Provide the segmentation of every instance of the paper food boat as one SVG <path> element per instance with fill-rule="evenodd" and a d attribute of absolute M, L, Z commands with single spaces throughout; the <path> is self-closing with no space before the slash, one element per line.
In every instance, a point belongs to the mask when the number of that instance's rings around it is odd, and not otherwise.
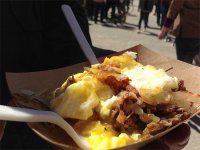
<path fill-rule="evenodd" d="M 60 86 L 66 79 L 70 75 L 83 71 L 83 67 L 90 66 L 89 62 L 84 62 L 82 63 L 67 67 L 51 70 L 37 72 L 21 73 L 8 73 L 6 74 L 8 82 L 9 87 L 12 93 L 16 93 L 22 90 L 29 90 L 37 93 L 48 89 L 53 90 Z M 118 53 L 112 54 L 115 55 L 119 55 L 126 51 L 133 51 L 138 53 L 137 61 L 145 65 L 149 64 L 157 67 L 158 68 L 162 68 L 167 71 L 168 75 L 175 76 L 179 79 L 184 80 L 187 90 L 196 93 L 200 93 L 200 75 L 200 68 L 183 62 L 162 56 L 141 45 L 136 46 Z M 76 146 L 69 137 L 63 130 L 58 127 L 43 123 L 28 123 L 29 127 L 37 134 L 42 138 L 53 144 L 57 145 L 59 147 L 66 149 L 76 149 Z M 175 126 L 164 131 L 147 140 L 134 144 L 119 148 L 117 149 L 137 149 L 156 139 L 161 137 L 181 124 L 181 122 Z M 200 102 L 194 104 L 195 111 L 191 117 L 195 115 L 200 111 L 200 106 L 199 108 Z M 104 58 L 100 58 L 99 61 L 101 62 Z M 108 56 L 108 57 L 112 56 L 112 55 Z"/>

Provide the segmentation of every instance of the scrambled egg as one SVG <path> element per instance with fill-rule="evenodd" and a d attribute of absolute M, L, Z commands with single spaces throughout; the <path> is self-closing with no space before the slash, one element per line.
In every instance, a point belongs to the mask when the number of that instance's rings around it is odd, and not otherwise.
<path fill-rule="evenodd" d="M 101 101 L 99 106 L 96 111 L 98 111 L 101 117 L 101 118 L 105 118 L 109 117 L 110 112 L 113 105 L 117 100 L 117 96 L 115 96 L 111 97 L 111 98 L 104 101 Z"/>
<path fill-rule="evenodd" d="M 140 65 L 139 63 L 135 61 L 136 57 L 136 53 L 132 52 L 126 52 L 125 54 L 118 56 L 113 56 L 110 58 L 105 58 L 104 62 L 102 63 L 106 65 L 110 64 L 114 64 L 118 66 L 119 66 L 120 70 L 120 71 L 124 69 L 131 69 L 135 67 L 136 66 Z"/>
<path fill-rule="evenodd" d="M 91 144 L 92 148 L 90 149 L 101 150 L 105 150 L 120 147 L 125 146 L 129 144 L 133 143 L 137 141 L 138 142 L 139 137 L 140 139 L 141 134 L 135 133 L 131 135 L 128 135 L 124 133 L 116 133 L 112 128 L 112 127 L 107 124 L 104 124 L 99 121 L 79 121 L 79 122 L 75 124 L 75 128 L 81 135 L 89 137 L 88 138 L 88 142 Z"/>
<path fill-rule="evenodd" d="M 82 73 L 79 73 L 73 76 L 76 82 L 67 87 L 64 93 L 52 100 L 50 104 L 51 109 L 58 113 L 58 114 L 64 118 L 71 118 L 83 120 L 86 120 L 93 115 L 94 108 L 95 108 L 104 101 L 111 98 L 114 94 L 110 87 L 103 83 L 99 81 L 97 76 L 101 76 L 108 75 L 112 74 L 114 72 L 111 72 L 107 73 L 98 68 L 104 65 L 114 64 L 119 67 L 113 67 L 117 73 L 120 73 L 122 69 L 128 68 L 132 68 L 140 64 L 133 59 L 136 57 L 134 52 L 130 53 L 130 51 L 128 55 L 128 53 L 123 55 L 118 56 L 114 56 L 110 58 L 106 58 L 102 64 L 98 64 L 94 65 L 90 68 Z M 66 83 L 66 82 L 60 87 L 62 88 Z"/>
<path fill-rule="evenodd" d="M 91 76 L 83 76 L 85 77 L 81 80 L 68 86 L 64 93 L 57 97 L 53 100 L 51 102 L 51 109 L 52 109 L 64 118 L 72 118 L 76 119 L 85 120 L 92 116 L 93 114 L 93 109 L 99 105 L 100 101 L 105 100 L 113 96 L 113 91 L 107 86 Z"/>

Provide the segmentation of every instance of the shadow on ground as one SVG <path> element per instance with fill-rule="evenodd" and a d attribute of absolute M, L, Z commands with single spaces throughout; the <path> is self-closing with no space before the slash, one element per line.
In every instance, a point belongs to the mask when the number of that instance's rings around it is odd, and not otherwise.
<path fill-rule="evenodd" d="M 200 114 L 199 114 L 195 116 L 188 121 L 188 123 L 190 126 L 192 128 L 200 134 Z"/>
<path fill-rule="evenodd" d="M 105 22 L 107 23 L 103 23 L 102 26 L 110 28 L 118 28 L 127 30 L 131 30 L 132 31 L 136 29 L 136 27 L 128 24 L 126 23 L 117 23 Z"/>
<path fill-rule="evenodd" d="M 158 34 L 153 32 L 147 31 L 146 32 L 142 32 L 139 34 L 143 34 L 149 36 L 153 36 L 157 37 L 158 35 Z"/>

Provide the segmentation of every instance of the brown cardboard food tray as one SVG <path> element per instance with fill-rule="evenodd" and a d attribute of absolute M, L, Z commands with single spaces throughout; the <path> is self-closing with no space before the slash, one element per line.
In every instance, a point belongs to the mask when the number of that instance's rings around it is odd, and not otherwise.
<path fill-rule="evenodd" d="M 85 62 L 67 67 L 51 70 L 37 72 L 21 73 L 8 73 L 6 74 L 10 90 L 14 93 L 24 89 L 30 90 L 35 92 L 39 92 L 48 89 L 54 89 L 60 86 L 67 78 L 70 75 L 83 71 L 83 67 L 90 66 L 89 62 Z M 200 68 L 183 62 L 166 57 L 156 53 L 149 49 L 141 45 L 138 45 L 118 53 L 112 55 L 119 55 L 125 51 L 134 51 L 138 53 L 138 61 L 143 64 L 148 64 L 156 66 L 158 68 L 162 68 L 167 71 L 169 75 L 178 77 L 178 79 L 183 79 L 185 83 L 186 88 L 190 91 L 196 93 L 200 93 Z M 52 128 L 39 123 L 29 123 L 29 126 L 40 136 L 53 144 L 57 145 L 68 150 L 69 138 L 60 128 L 52 129 Z M 165 134 L 171 130 L 177 126 L 175 126 L 169 130 L 158 135 L 153 138 L 143 142 L 125 147 L 121 149 L 133 149 L 138 148 L 161 136 Z M 104 58 L 99 58 L 100 63 Z M 110 57 L 110 55 L 106 57 Z M 51 132 L 48 131 L 51 130 Z"/>

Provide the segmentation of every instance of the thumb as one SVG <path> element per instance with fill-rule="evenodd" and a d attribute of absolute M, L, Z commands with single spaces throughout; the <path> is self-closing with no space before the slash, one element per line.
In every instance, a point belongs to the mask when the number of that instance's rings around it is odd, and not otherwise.
<path fill-rule="evenodd" d="M 4 121 L 0 120 L 0 142 L 3 137 L 5 126 L 6 125 L 6 121 Z"/>
<path fill-rule="evenodd" d="M 164 143 L 170 147 L 170 149 L 177 150 L 183 149 L 187 144 L 188 143 L 191 132 L 189 125 L 188 125 L 185 123 L 181 125 L 174 130 L 173 130 L 163 138 Z"/>

